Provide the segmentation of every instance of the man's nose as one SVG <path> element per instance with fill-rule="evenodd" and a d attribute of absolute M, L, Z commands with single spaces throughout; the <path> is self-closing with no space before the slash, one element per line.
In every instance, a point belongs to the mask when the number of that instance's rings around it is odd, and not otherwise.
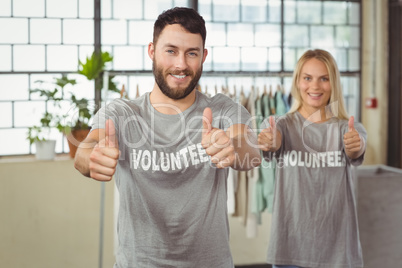
<path fill-rule="evenodd" d="M 187 62 L 185 54 L 180 54 L 176 57 L 175 62 L 175 68 L 182 70 L 186 69 L 187 67 Z"/>

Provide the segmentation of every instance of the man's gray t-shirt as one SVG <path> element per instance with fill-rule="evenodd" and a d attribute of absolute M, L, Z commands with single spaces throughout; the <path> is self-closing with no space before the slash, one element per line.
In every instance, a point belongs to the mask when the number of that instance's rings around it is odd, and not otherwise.
<path fill-rule="evenodd" d="M 344 152 L 343 136 L 348 130 L 348 120 L 341 120 L 334 117 L 323 123 L 312 123 L 304 118 L 298 111 L 280 117 L 276 119 L 277 130 L 282 134 L 282 146 L 276 153 L 277 165 L 275 192 L 270 241 L 268 251 L 267 262 L 279 265 L 297 265 L 303 267 L 363 267 L 354 194 L 354 177 L 351 165 L 357 166 L 363 162 L 364 155 L 352 161 Z M 360 123 L 355 123 L 355 128 L 366 141 L 366 131 Z M 265 158 L 270 155 L 264 152 Z"/>
<path fill-rule="evenodd" d="M 233 266 L 229 245 L 229 228 L 227 216 L 227 180 L 228 169 L 217 169 L 201 146 L 202 132 L 202 119 L 204 108 L 211 107 L 213 115 L 213 127 L 225 130 L 231 125 L 241 123 L 246 125 L 250 116 L 246 110 L 222 94 L 209 98 L 197 91 L 195 103 L 183 112 L 175 115 L 169 115 L 158 112 L 150 103 L 148 92 L 136 100 L 129 101 L 118 99 L 98 111 L 93 128 L 105 128 L 105 119 L 110 118 L 114 121 L 118 135 L 121 154 L 115 175 L 115 179 L 120 195 L 120 205 L 118 219 L 118 233 L 119 247 L 114 268 L 143 267 L 149 268 L 174 267 L 201 267 L 228 268 Z M 163 105 L 172 109 L 177 107 Z"/>

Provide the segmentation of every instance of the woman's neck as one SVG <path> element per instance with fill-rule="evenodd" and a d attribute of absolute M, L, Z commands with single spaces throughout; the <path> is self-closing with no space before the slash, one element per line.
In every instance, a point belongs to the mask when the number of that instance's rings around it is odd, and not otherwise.
<path fill-rule="evenodd" d="M 303 105 L 298 109 L 299 112 L 305 119 L 315 123 L 319 123 L 324 122 L 328 120 L 332 117 L 330 110 L 325 107 L 319 108 L 307 107 Z"/>

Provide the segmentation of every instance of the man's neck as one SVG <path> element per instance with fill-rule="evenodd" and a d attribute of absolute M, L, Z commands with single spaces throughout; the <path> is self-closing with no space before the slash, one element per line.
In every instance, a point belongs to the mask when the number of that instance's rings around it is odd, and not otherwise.
<path fill-rule="evenodd" d="M 196 96 L 196 90 L 193 90 L 189 95 L 182 99 L 176 100 L 170 98 L 163 94 L 156 84 L 150 94 L 150 102 L 153 107 L 159 112 L 165 114 L 173 115 L 174 114 L 178 114 L 183 112 L 190 107 L 195 102 Z"/>

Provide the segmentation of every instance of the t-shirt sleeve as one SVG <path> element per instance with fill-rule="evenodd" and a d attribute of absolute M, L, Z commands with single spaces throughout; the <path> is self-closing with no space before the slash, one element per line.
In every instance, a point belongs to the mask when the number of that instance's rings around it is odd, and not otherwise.
<path fill-rule="evenodd" d="M 118 104 L 117 103 L 116 101 L 112 101 L 112 102 L 100 108 L 93 118 L 92 126 L 91 130 L 98 129 L 103 129 L 105 128 L 106 120 L 108 119 L 112 119 L 116 128 L 118 128 L 118 120 L 117 122 L 118 117 L 118 113 L 116 108 Z"/>
<path fill-rule="evenodd" d="M 253 128 L 251 115 L 250 114 L 245 107 L 239 104 L 224 96 L 227 99 L 223 102 L 219 103 L 217 108 L 222 110 L 221 111 L 216 119 L 213 112 L 214 122 L 217 118 L 220 126 L 214 126 L 226 131 L 230 126 L 238 124 L 244 124 L 248 126 L 252 129 Z"/>

